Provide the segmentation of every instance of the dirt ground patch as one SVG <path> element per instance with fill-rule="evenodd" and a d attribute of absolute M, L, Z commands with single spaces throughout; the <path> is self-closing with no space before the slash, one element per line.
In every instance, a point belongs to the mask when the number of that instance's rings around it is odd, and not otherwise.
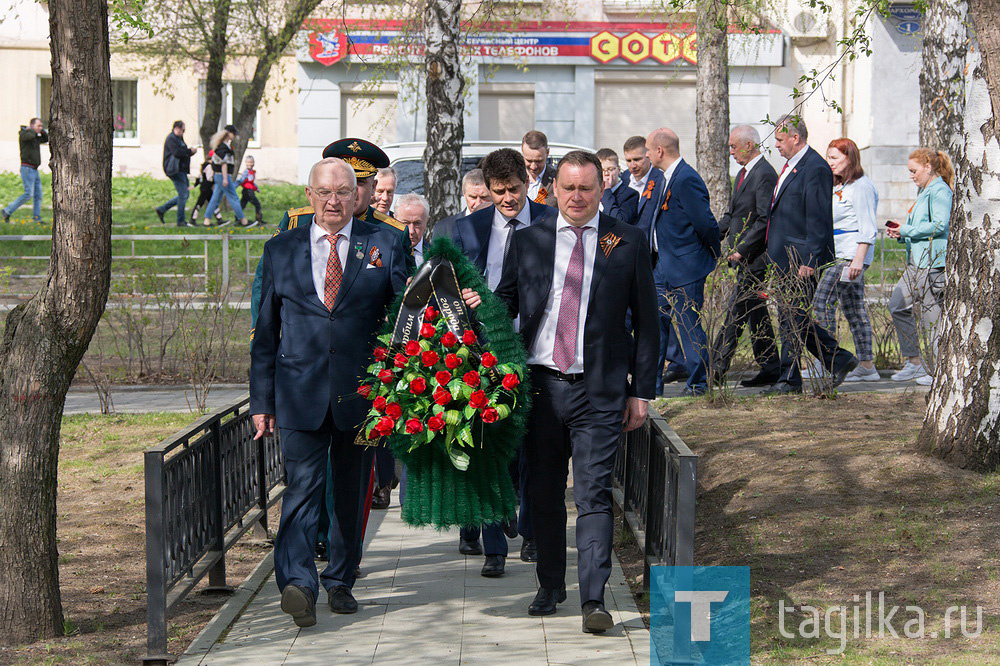
<path fill-rule="evenodd" d="M 99 415 L 64 416 L 59 468 L 58 525 L 60 580 L 66 636 L 13 649 L 0 649 L 0 664 L 136 664 L 145 653 L 146 613 L 143 450 L 187 425 L 194 418 L 189 414 Z M 174 656 L 182 652 L 225 601 L 225 597 L 203 595 L 195 590 L 169 617 L 169 650 Z M 263 558 L 270 546 L 245 538 L 231 550 L 227 560 L 228 584 L 237 586 Z"/>
<path fill-rule="evenodd" d="M 699 457 L 696 565 L 750 566 L 756 600 L 753 623 L 754 663 L 1000 663 L 1000 561 L 997 511 L 1000 506 L 1000 474 L 980 475 L 955 469 L 914 449 L 924 410 L 923 397 L 904 394 L 841 394 L 835 401 L 798 397 L 741 400 L 730 408 L 714 408 L 703 401 L 673 400 L 661 405 L 664 416 Z M 779 603 L 786 607 L 784 631 L 794 635 L 804 621 L 806 634 L 813 630 L 812 611 L 802 611 L 802 605 L 816 607 L 823 623 L 829 606 L 848 607 L 846 647 L 840 655 L 840 638 L 830 638 L 822 624 L 817 638 L 785 638 L 779 630 Z M 878 636 L 878 592 L 884 592 L 886 613 L 893 604 L 900 607 L 891 624 L 900 637 Z M 946 608 L 965 605 L 969 610 L 967 632 L 979 636 L 963 637 L 957 612 L 952 615 L 949 638 L 944 638 Z M 919 615 L 905 606 L 919 606 L 924 614 L 923 638 L 904 638 L 904 625 Z M 865 615 L 866 591 L 874 595 L 873 637 L 866 638 Z M 860 607 L 859 637 L 854 637 L 854 606 Z M 833 634 L 841 633 L 839 612 L 831 614 Z M 975 606 L 982 606 L 983 624 L 977 624 Z M 916 635 L 918 624 L 907 625 Z"/>

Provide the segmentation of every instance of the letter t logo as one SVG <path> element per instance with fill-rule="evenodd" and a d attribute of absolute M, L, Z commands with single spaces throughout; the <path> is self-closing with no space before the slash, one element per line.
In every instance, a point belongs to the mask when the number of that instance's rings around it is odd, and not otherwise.
<path fill-rule="evenodd" d="M 711 619 L 711 602 L 723 602 L 728 595 L 728 591 L 674 591 L 675 602 L 689 602 L 691 606 L 691 641 L 710 641 L 711 637 L 710 623 Z"/>

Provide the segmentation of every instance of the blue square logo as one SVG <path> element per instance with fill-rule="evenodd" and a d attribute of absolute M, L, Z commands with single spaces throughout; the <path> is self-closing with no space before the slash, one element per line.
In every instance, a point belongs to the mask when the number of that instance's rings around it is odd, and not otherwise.
<path fill-rule="evenodd" d="M 737 665 L 750 663 L 752 603 L 749 567 L 683 567 L 655 566 L 651 569 L 651 602 L 650 607 L 651 665 L 678 664 Z"/>

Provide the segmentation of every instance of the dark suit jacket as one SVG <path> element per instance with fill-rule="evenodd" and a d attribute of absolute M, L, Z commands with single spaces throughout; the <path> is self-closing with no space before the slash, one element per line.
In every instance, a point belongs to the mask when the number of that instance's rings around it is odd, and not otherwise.
<path fill-rule="evenodd" d="M 262 260 L 262 296 L 251 353 L 250 394 L 250 413 L 275 414 L 278 427 L 300 430 L 318 430 L 330 408 L 337 429 L 348 432 L 362 424 L 370 404 L 355 392 L 371 361 L 377 333 L 384 320 L 386 309 L 406 281 L 404 250 L 399 233 L 388 226 L 368 224 L 355 218 L 341 287 L 332 312 L 327 310 L 314 289 L 310 260 L 310 225 L 297 227 L 273 237 L 265 244 Z M 369 268 L 371 247 L 379 248 L 383 267 Z"/>
<path fill-rule="evenodd" d="M 430 230 L 430 241 L 440 237 L 446 237 L 451 238 L 454 234 L 455 222 L 465 216 L 464 208 L 462 212 L 451 215 L 436 222 Z"/>
<path fill-rule="evenodd" d="M 605 190 L 602 196 L 601 202 L 603 206 L 603 212 L 625 223 L 634 225 L 638 217 L 638 206 L 639 194 L 624 182 L 613 191 Z"/>
<path fill-rule="evenodd" d="M 761 244 L 765 236 L 771 199 L 778 176 L 774 169 L 767 160 L 762 157 L 745 176 L 738 188 L 734 182 L 734 189 L 728 210 L 719 220 L 720 234 L 727 239 L 728 253 L 738 252 L 745 258 L 754 247 Z M 753 263 L 741 262 L 742 266 L 754 273 L 764 272 L 766 261 L 761 251 Z"/>
<path fill-rule="evenodd" d="M 601 410 L 623 410 L 628 396 L 651 399 L 655 396 L 656 365 L 659 345 L 659 324 L 650 259 L 645 238 L 635 227 L 601 214 L 598 225 L 598 239 L 612 233 L 622 240 L 606 256 L 598 243 L 587 313 L 581 315 L 584 328 L 584 370 L 587 394 L 592 407 Z M 496 294 L 507 304 L 512 316 L 521 318 L 521 333 L 528 349 L 533 345 L 552 287 L 555 252 L 556 217 L 549 217 L 536 224 L 515 232 Z M 625 314 L 630 309 L 634 340 L 625 326 Z"/>
<path fill-rule="evenodd" d="M 486 269 L 487 265 L 489 243 L 495 210 L 495 206 L 491 205 L 483 208 L 457 220 L 452 237 L 458 247 L 483 273 Z M 556 209 L 529 200 L 525 202 L 529 209 L 530 226 L 534 224 L 547 217 L 553 217 L 558 214 Z"/>
<path fill-rule="evenodd" d="M 715 267 L 720 251 L 720 234 L 718 225 L 710 209 L 708 192 L 703 180 L 691 166 L 682 160 L 674 170 L 670 181 L 653 190 L 651 215 L 657 243 L 657 256 L 654 268 L 654 276 L 658 284 L 677 287 L 705 278 Z"/>
<path fill-rule="evenodd" d="M 647 182 L 647 189 L 642 193 L 637 193 L 638 199 L 636 218 L 636 224 L 644 233 L 647 237 L 647 239 L 651 239 L 651 232 L 653 220 L 653 213 L 655 201 L 655 192 L 659 191 L 662 187 L 664 176 L 662 171 L 655 167 L 651 167 L 649 179 Z M 623 173 L 623 179 L 627 185 L 630 180 L 630 176 Z M 649 181 L 653 183 L 653 190 L 648 190 Z M 647 198 L 644 193 L 649 191 L 650 196 Z"/>
<path fill-rule="evenodd" d="M 788 175 L 778 191 L 771 209 L 766 235 L 766 248 L 768 259 L 781 271 L 795 270 L 798 265 L 806 265 L 815 269 L 833 260 L 834 256 L 832 205 L 833 178 L 831 169 L 825 159 L 810 147 L 806 147 L 806 153 Z M 789 253 L 793 258 L 790 264 Z"/>

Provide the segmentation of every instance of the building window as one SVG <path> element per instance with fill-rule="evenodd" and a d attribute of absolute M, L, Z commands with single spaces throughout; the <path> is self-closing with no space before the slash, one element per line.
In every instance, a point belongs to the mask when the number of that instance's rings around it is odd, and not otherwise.
<path fill-rule="evenodd" d="M 251 83 L 247 82 L 228 82 L 223 85 L 222 96 L 222 111 L 218 127 L 220 131 L 226 124 L 233 124 L 240 109 L 240 105 L 245 94 Z M 259 132 L 261 117 L 260 109 L 258 108 L 251 131 L 247 147 L 260 148 L 260 139 Z M 205 108 L 205 81 L 200 81 L 199 86 L 199 127 L 203 121 Z"/>
<path fill-rule="evenodd" d="M 39 77 L 39 91 L 38 102 L 39 100 L 37 115 L 42 121 L 44 127 L 48 128 L 50 125 L 50 109 L 51 99 L 52 81 L 51 77 Z"/>
<path fill-rule="evenodd" d="M 112 80 L 112 101 L 113 139 L 117 140 L 121 139 L 132 140 L 138 139 L 138 108 L 137 81 L 133 80 Z"/>

